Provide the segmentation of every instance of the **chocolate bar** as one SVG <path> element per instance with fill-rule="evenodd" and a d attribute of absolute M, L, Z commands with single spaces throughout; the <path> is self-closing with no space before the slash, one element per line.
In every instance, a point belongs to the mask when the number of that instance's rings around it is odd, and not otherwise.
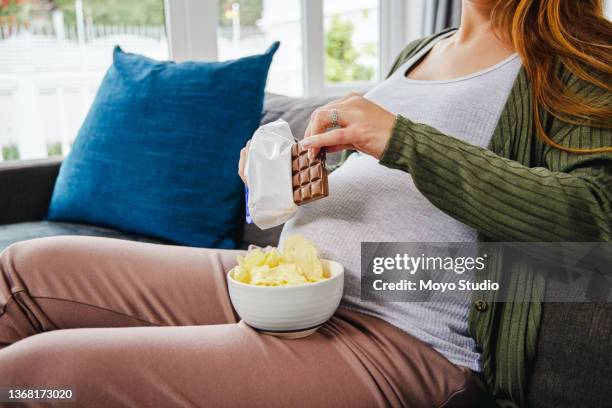
<path fill-rule="evenodd" d="M 292 157 L 292 182 L 294 203 L 299 206 L 319 199 L 328 196 L 328 186 L 327 171 L 325 167 L 325 152 L 321 151 L 315 158 L 310 159 L 308 153 L 308 149 L 303 148 L 300 143 L 296 143 L 292 147 L 291 153 Z"/>

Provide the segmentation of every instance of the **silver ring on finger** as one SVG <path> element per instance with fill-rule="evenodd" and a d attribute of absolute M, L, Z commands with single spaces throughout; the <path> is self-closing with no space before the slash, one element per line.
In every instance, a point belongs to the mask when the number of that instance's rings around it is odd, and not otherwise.
<path fill-rule="evenodd" d="M 339 127 L 338 118 L 338 113 L 337 109 L 332 109 L 331 112 L 331 126 L 329 127 L 334 128 Z"/>

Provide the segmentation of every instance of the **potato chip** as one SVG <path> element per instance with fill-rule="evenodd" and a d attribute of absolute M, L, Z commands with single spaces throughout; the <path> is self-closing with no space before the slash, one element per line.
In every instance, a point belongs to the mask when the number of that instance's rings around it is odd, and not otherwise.
<path fill-rule="evenodd" d="M 249 270 L 239 265 L 239 266 L 235 267 L 232 274 L 233 278 L 238 281 L 244 283 L 250 283 L 251 279 L 250 275 Z"/>
<path fill-rule="evenodd" d="M 323 269 L 320 261 L 318 257 L 316 248 L 307 240 L 302 235 L 294 235 L 287 238 L 283 244 L 282 253 L 287 262 L 296 264 L 307 277 L 309 280 L 316 281 L 323 279 Z"/>
<path fill-rule="evenodd" d="M 292 264 L 282 264 L 270 269 L 267 265 L 257 267 L 253 270 L 253 274 L 250 283 L 254 285 L 273 286 L 285 286 L 300 285 L 308 283 L 307 278 L 301 273 L 296 265 Z"/>
<path fill-rule="evenodd" d="M 284 261 L 283 257 L 282 256 L 276 249 L 272 249 L 270 252 L 266 253 L 264 263 L 270 267 L 273 268 L 283 263 Z"/>
<path fill-rule="evenodd" d="M 238 266 L 233 270 L 232 277 L 237 281 L 249 284 L 263 286 L 285 286 L 300 285 L 319 281 L 326 278 L 323 273 L 323 269 L 315 247 L 301 235 L 296 235 L 288 238 L 284 243 L 282 252 L 275 249 L 264 253 L 261 249 L 251 250 L 245 257 L 237 256 Z"/>

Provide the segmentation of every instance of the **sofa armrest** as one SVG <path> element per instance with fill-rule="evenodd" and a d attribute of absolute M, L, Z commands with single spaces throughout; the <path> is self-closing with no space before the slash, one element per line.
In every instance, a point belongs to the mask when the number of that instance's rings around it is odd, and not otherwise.
<path fill-rule="evenodd" d="M 0 225 L 21 222 L 41 220 L 46 216 L 51 196 L 62 160 L 61 158 L 45 158 L 47 159 L 17 161 L 0 163 Z"/>

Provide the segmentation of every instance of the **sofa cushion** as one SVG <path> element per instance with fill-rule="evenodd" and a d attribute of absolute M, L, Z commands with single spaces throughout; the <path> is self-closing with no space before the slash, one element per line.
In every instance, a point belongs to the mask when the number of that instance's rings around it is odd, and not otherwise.
<path fill-rule="evenodd" d="M 64 235 L 74 235 L 89 236 L 106 237 L 153 243 L 165 243 L 165 242 L 142 236 L 124 233 L 111 229 L 90 225 L 64 222 L 42 221 L 37 222 L 28 222 L 5 225 L 0 225 L 0 252 L 13 243 L 36 238 Z"/>
<path fill-rule="evenodd" d="M 46 216 L 52 192 L 62 159 L 57 157 L 41 159 L 6 161 L 0 163 L 0 225 L 23 222 L 42 219 Z"/>
<path fill-rule="evenodd" d="M 529 395 L 529 405 L 534 408 L 575 407 L 598 407 L 609 406 L 612 399 L 612 368 L 611 363 L 612 341 L 612 303 L 544 303 L 536 357 L 531 376 Z"/>
<path fill-rule="evenodd" d="M 221 248 L 235 248 L 240 240 L 244 210 L 243 185 L 237 173 L 239 152 L 259 125 L 262 113 L 265 83 L 272 58 L 278 46 L 276 42 L 266 53 L 225 62 L 160 62 L 115 49 L 113 64 L 104 78 L 95 100 L 70 153 L 62 165 L 55 187 L 49 210 L 49 219 L 54 220 L 83 222 L 168 240 L 182 245 Z"/>

